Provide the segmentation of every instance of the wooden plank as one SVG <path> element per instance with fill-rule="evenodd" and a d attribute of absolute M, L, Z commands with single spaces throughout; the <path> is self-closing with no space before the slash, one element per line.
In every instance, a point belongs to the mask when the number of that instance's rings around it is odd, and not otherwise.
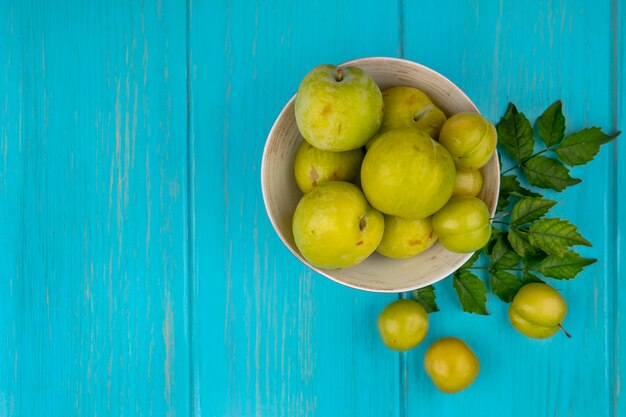
<path fill-rule="evenodd" d="M 506 305 L 493 297 L 488 305 L 492 315 L 487 318 L 468 315 L 460 311 L 449 279 L 436 286 L 443 311 L 432 317 L 432 325 L 425 343 L 407 356 L 407 414 L 452 415 L 462 409 L 465 416 L 481 416 L 505 413 L 511 416 L 569 416 L 614 415 L 615 390 L 619 383 L 614 374 L 614 346 L 619 335 L 614 332 L 616 308 L 613 296 L 619 275 L 615 273 L 615 231 L 610 219 L 615 219 L 614 168 L 613 160 L 615 149 L 608 145 L 589 166 L 573 169 L 573 175 L 582 178 L 583 182 L 558 196 L 559 204 L 552 213 L 571 220 L 595 246 L 581 252 L 599 260 L 572 282 L 550 282 L 569 300 L 570 312 L 564 324 L 574 336 L 570 341 L 560 334 L 547 341 L 529 340 L 516 333 L 507 322 Z M 611 6 L 608 1 L 591 3 L 582 1 L 517 3 L 489 1 L 480 3 L 454 2 L 443 10 L 437 2 L 407 3 L 404 22 L 406 57 L 438 70 L 464 89 L 486 115 L 496 122 L 503 113 L 509 100 L 514 102 L 533 119 L 554 100 L 562 98 L 569 132 L 593 124 L 609 129 L 613 126 L 612 63 L 614 59 Z M 481 374 L 474 386 L 462 393 L 448 397 L 436 391 L 425 374 L 422 363 L 425 350 L 430 343 L 443 335 L 454 335 L 466 340 L 478 354 L 482 367 Z M 429 15 L 430 19 L 417 19 L 418 15 Z"/>
<path fill-rule="evenodd" d="M 163 416 L 188 415 L 189 388 L 185 274 L 187 249 L 185 240 L 186 186 L 185 2 L 59 2 L 13 1 L 0 8 L 1 35 L 0 118 L 0 264 L 0 415 L 5 416 Z"/>
<path fill-rule="evenodd" d="M 281 243 L 265 215 L 260 186 L 260 165 L 264 142 L 274 120 L 307 71 L 320 63 L 336 63 L 361 56 L 397 54 L 397 10 L 393 7 L 380 8 L 378 3 L 348 0 L 340 3 L 324 1 L 313 4 L 251 1 L 192 2 L 190 10 L 191 130 L 191 237 L 194 247 L 191 267 L 193 415 L 271 416 L 342 415 L 395 416 L 398 412 L 398 356 L 382 347 L 375 330 L 375 319 L 385 303 L 395 298 L 391 295 L 368 294 L 345 288 L 307 270 Z"/>

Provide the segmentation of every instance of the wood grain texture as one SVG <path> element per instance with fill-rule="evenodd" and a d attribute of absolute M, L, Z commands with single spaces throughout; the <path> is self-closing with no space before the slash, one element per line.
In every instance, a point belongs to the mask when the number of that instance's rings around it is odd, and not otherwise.
<path fill-rule="evenodd" d="M 572 169 L 573 175 L 582 178 L 584 182 L 558 195 L 559 204 L 551 213 L 572 221 L 595 246 L 582 250 L 584 255 L 597 258 L 599 263 L 591 266 L 572 282 L 551 282 L 571 304 L 565 325 L 573 335 L 571 341 L 561 335 L 545 341 L 529 340 L 516 333 L 508 323 L 505 305 L 492 297 L 488 307 L 492 315 L 487 318 L 472 316 L 460 312 L 450 283 L 442 282 L 437 286 L 443 312 L 432 317 L 432 326 L 425 344 L 407 355 L 407 413 L 455 415 L 455 410 L 465 410 L 465 416 L 495 415 L 505 409 L 510 416 L 566 416 L 617 415 L 614 405 L 618 398 L 614 361 L 616 337 L 615 329 L 616 309 L 613 295 L 618 287 L 618 276 L 614 272 L 615 259 L 615 149 L 609 144 L 589 166 Z M 612 10 L 610 2 L 557 2 L 544 1 L 527 4 L 490 1 L 463 4 L 452 17 L 435 2 L 407 3 L 405 18 L 405 45 L 407 57 L 441 71 L 464 89 L 481 110 L 496 122 L 503 113 L 509 100 L 534 120 L 552 101 L 562 97 L 569 132 L 594 124 L 609 130 L 614 127 L 612 66 L 615 58 L 612 46 Z M 444 335 L 460 336 L 470 344 L 481 360 L 481 374 L 475 385 L 465 392 L 454 396 L 444 396 L 435 390 L 425 374 L 421 363 L 425 350 L 430 343 Z M 410 24 L 409 16 L 413 16 L 419 11 L 436 17 L 420 26 Z M 444 50 L 436 42 L 444 40 Z"/>
<path fill-rule="evenodd" d="M 606 146 L 591 165 L 572 170 L 584 182 L 563 193 L 554 214 L 571 220 L 594 245 L 582 252 L 599 260 L 574 281 L 553 283 L 569 301 L 571 309 L 565 324 L 574 337 L 537 342 L 514 333 L 506 318 L 506 305 L 492 298 L 489 318 L 462 314 L 450 282 L 437 284 L 440 312 L 432 316 L 428 339 L 411 353 L 399 355 L 384 348 L 375 330 L 376 316 L 395 295 L 369 294 L 345 288 L 309 271 L 281 244 L 265 214 L 260 187 L 260 161 L 265 139 L 273 121 L 306 72 L 319 63 L 336 63 L 364 56 L 402 56 L 434 68 L 460 86 L 490 119 L 497 120 L 510 100 L 533 119 L 551 102 L 562 97 L 570 131 L 592 124 L 615 129 L 625 127 L 626 76 L 624 70 L 626 6 L 623 1 L 542 0 L 537 2 L 401 0 L 383 4 L 371 1 L 120 0 L 81 2 L 5 1 L 0 8 L 0 280 L 0 417 L 79 416 L 461 416 L 625 416 L 626 400 L 620 384 L 626 368 L 625 333 L 626 293 L 619 280 L 625 271 L 626 191 L 622 177 L 626 151 L 620 142 Z M 468 391 L 448 397 L 435 391 L 420 365 L 427 345 L 443 335 L 461 336 L 481 358 L 481 376 Z"/>
<path fill-rule="evenodd" d="M 265 214 L 260 185 L 260 163 L 264 144 L 274 119 L 295 91 L 301 78 L 312 67 L 323 62 L 336 63 L 360 56 L 395 54 L 397 45 L 397 11 L 393 6 L 381 10 L 375 3 L 358 1 L 305 3 L 220 1 L 210 3 L 193 1 L 190 10 L 191 134 L 191 169 L 193 205 L 191 237 L 194 245 L 192 271 L 193 335 L 193 415 L 224 416 L 291 416 L 360 415 L 393 416 L 398 414 L 398 355 L 384 349 L 374 329 L 376 315 L 395 296 L 368 294 L 348 289 L 310 272 L 282 245 Z M 207 26 L 214 29 L 209 36 Z M 369 30 L 376 23 L 377 31 Z"/>
<path fill-rule="evenodd" d="M 185 78 L 185 2 L 52 2 L 14 1 L 0 7 L 2 70 L 1 82 L 0 183 L 0 262 L 0 416 L 188 416 L 188 353 L 186 337 L 185 260 L 186 109 Z"/>

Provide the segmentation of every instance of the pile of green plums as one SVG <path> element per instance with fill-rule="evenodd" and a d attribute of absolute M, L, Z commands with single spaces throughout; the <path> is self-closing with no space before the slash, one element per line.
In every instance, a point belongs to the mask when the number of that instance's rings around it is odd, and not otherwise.
<path fill-rule="evenodd" d="M 509 318 L 512 325 L 518 332 L 530 338 L 543 339 L 553 336 L 560 328 L 569 337 L 561 324 L 567 313 L 567 303 L 557 290 L 544 283 L 534 282 L 525 285 L 519 290 L 509 308 Z M 444 337 L 432 343 L 425 353 L 423 364 L 426 371 L 436 387 L 444 393 L 456 393 L 470 386 L 479 374 L 480 366 L 478 358 L 466 343 L 456 337 Z M 377 328 L 383 343 L 390 349 L 397 351 L 406 351 L 414 348 L 422 342 L 428 332 L 429 322 L 427 311 L 417 301 L 410 299 L 401 299 L 392 302 L 385 307 L 379 315 L 377 321 Z"/>
<path fill-rule="evenodd" d="M 543 339 L 553 336 L 560 328 L 569 337 L 561 324 L 567 313 L 567 303 L 557 290 L 544 283 L 534 282 L 525 285 L 520 289 L 509 307 L 509 318 L 512 325 L 518 332 L 530 338 Z M 455 393 L 463 390 L 470 386 L 479 374 L 480 364 L 476 355 L 466 343 L 456 337 L 444 337 L 432 343 L 425 353 L 423 364 L 426 372 L 438 389 L 445 393 Z M 380 313 L 377 320 L 377 328 L 383 343 L 390 349 L 401 352 L 413 349 L 422 342 L 428 332 L 429 324 L 428 314 L 422 305 L 411 299 L 400 299 L 390 303 Z"/>
<path fill-rule="evenodd" d="M 490 238 L 491 228 L 488 207 L 477 196 L 482 189 L 483 179 L 479 169 L 489 161 L 496 147 L 497 135 L 494 126 L 478 113 L 458 113 L 449 118 L 418 88 L 398 86 L 381 91 L 375 81 L 363 70 L 353 67 L 338 68 L 332 65 L 320 65 L 309 72 L 301 82 L 295 100 L 295 118 L 299 131 L 305 140 L 297 151 L 294 163 L 295 180 L 303 195 L 296 208 L 292 224 L 295 243 L 304 258 L 315 267 L 331 269 L 350 267 L 363 261 L 376 250 L 383 255 L 392 258 L 407 258 L 428 250 L 438 239 L 447 250 L 462 253 L 474 252 L 484 246 Z"/>

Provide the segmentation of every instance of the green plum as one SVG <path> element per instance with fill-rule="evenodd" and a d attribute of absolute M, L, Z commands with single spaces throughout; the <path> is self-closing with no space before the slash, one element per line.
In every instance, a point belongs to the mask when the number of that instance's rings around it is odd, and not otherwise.
<path fill-rule="evenodd" d="M 431 100 L 423 91 L 413 87 L 403 86 L 392 87 L 382 91 L 384 106 L 384 112 L 381 127 L 385 131 L 403 127 L 413 127 L 426 132 L 431 138 L 436 139 L 442 126 L 447 119 L 445 115 Z"/>
<path fill-rule="evenodd" d="M 452 197 L 442 209 L 433 215 L 433 227 L 439 238 L 440 243 L 447 249 L 453 252 L 462 253 L 467 253 L 474 252 L 487 244 L 491 235 L 490 215 L 487 207 L 483 201 L 475 197 L 468 196 Z"/>
<path fill-rule="evenodd" d="M 465 169 L 475 170 L 480 168 L 486 164 L 492 156 L 496 148 L 497 142 L 497 133 L 493 124 L 481 115 L 477 113 L 457 113 L 448 119 L 442 126 L 439 136 L 439 142 L 449 151 L 453 158 L 458 168 Z"/>
<path fill-rule="evenodd" d="M 349 151 L 339 152 L 333 152 L 320 150 L 314 147 L 304 140 L 296 153 L 294 164 L 294 174 L 298 186 L 303 193 L 307 192 L 317 185 L 330 181 L 343 181 L 354 182 L 359 175 L 364 152 L 362 148 Z"/>
<path fill-rule="evenodd" d="M 389 348 L 396 351 L 405 351 L 416 347 L 424 338 L 428 329 L 428 316 L 426 311 L 420 304 L 413 300 L 407 299 L 401 299 L 393 302 L 386 306 L 380 314 L 377 321 L 378 330 L 384 344 Z"/>
<path fill-rule="evenodd" d="M 478 170 L 472 170 L 458 169 L 457 167 L 455 186 L 453 196 L 471 196 L 476 197 L 482 189 L 483 183 L 483 178 L 481 172 Z"/>
<path fill-rule="evenodd" d="M 411 127 L 416 128 L 425 132 L 432 138 L 436 140 L 443 124 L 447 119 L 445 115 L 431 100 L 423 91 L 413 87 L 403 86 L 392 87 L 382 91 L 384 106 L 384 112 L 381 127 L 378 134 L 373 137 L 365 146 L 368 150 L 375 140 L 384 132 L 398 128 L 405 127 Z"/>
<path fill-rule="evenodd" d="M 478 358 L 467 344 L 458 338 L 450 337 L 445 337 L 433 343 L 426 352 L 424 360 L 424 366 L 427 373 L 437 388 L 444 393 L 455 393 L 463 390 L 470 386 L 479 374 L 480 366 Z"/>
<path fill-rule="evenodd" d="M 533 338 L 542 339 L 547 338 L 555 334 L 561 328 L 561 323 L 564 319 L 567 313 L 567 303 L 558 291 L 546 284 L 542 283 L 530 283 L 523 286 L 518 292 L 510 305 L 508 313 L 510 321 L 514 328 L 524 335 Z"/>
<path fill-rule="evenodd" d="M 389 131 L 381 135 L 366 153 L 361 169 L 361 184 L 368 201 L 381 212 L 407 219 L 422 219 L 428 217 L 444 206 L 452 194 L 455 181 L 455 168 L 453 160 L 447 150 L 422 131 L 412 128 L 402 128 Z"/>
<path fill-rule="evenodd" d="M 367 150 L 369 150 L 371 147 L 382 134 L 386 132 L 381 129 L 366 143 L 365 148 Z"/>
<path fill-rule="evenodd" d="M 319 149 L 329 151 L 346 151 L 363 147 L 380 128 L 383 112 L 383 101 L 381 92 L 375 81 L 364 71 L 355 67 L 338 68 L 332 65 L 320 65 L 311 70 L 301 82 L 295 100 L 295 119 L 300 132 L 307 142 Z"/>
<path fill-rule="evenodd" d="M 437 240 L 437 236 L 433 229 L 431 217 L 415 220 L 407 220 L 394 216 L 388 215 L 384 215 L 385 221 L 385 227 L 382 240 L 376 250 L 383 255 L 392 258 L 406 258 L 418 255 L 431 247 Z"/>
<path fill-rule="evenodd" d="M 384 230 L 384 219 L 381 213 L 369 205 L 361 190 L 355 184 L 339 181 L 331 181 L 317 186 L 303 196 L 296 207 L 292 223 L 295 243 L 303 257 L 312 265 L 321 268 L 332 269 L 349 267 L 360 263 L 373 252 L 381 241 Z"/>

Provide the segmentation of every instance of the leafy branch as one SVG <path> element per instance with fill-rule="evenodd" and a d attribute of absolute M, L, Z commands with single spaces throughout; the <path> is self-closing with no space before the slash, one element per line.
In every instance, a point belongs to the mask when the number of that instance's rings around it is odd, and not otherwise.
<path fill-rule="evenodd" d="M 477 252 L 458 270 L 453 274 L 453 286 L 464 311 L 484 315 L 488 314 L 486 306 L 488 290 L 483 277 L 489 278 L 491 292 L 503 301 L 510 303 L 523 285 L 530 282 L 541 282 L 545 279 L 569 280 L 574 278 L 587 266 L 595 263 L 596 259 L 585 258 L 576 252 L 575 246 L 589 246 L 593 245 L 581 235 L 576 226 L 565 220 L 554 217 L 546 217 L 557 201 L 544 198 L 539 189 L 549 189 L 559 192 L 582 181 L 570 175 L 570 167 L 586 164 L 596 156 L 601 146 L 616 138 L 620 132 L 609 135 L 597 127 L 586 128 L 565 136 L 566 124 L 560 99 L 548 107 L 537 120 L 534 131 L 527 117 L 511 103 L 496 127 L 498 134 L 498 147 L 512 157 L 515 164 L 501 173 L 500 190 L 496 213 L 492 225 L 492 238 L 484 248 Z M 434 287 L 430 286 L 422 295 L 428 294 L 429 312 L 438 311 L 435 301 Z M 535 152 L 536 136 L 540 141 L 541 148 Z M 534 190 L 522 186 L 522 182 L 528 183 Z M 475 266 L 480 259 L 483 266 Z"/>

